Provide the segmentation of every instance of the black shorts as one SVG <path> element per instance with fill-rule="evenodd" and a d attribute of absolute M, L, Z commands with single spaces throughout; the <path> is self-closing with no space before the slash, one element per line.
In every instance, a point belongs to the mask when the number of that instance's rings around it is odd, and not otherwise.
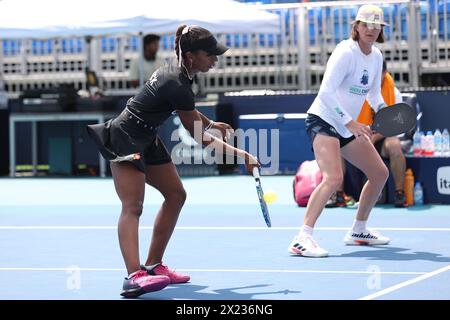
<path fill-rule="evenodd" d="M 340 149 L 355 139 L 354 135 L 348 138 L 342 137 L 336 130 L 335 128 L 318 116 L 313 114 L 308 114 L 308 115 L 305 121 L 307 134 L 308 134 L 311 140 L 312 144 L 317 134 L 320 134 L 328 136 L 338 138 L 340 145 Z"/>
<path fill-rule="evenodd" d="M 172 160 L 166 148 L 157 133 L 158 127 L 149 125 L 136 118 L 134 114 L 125 109 L 119 116 L 104 123 L 86 126 L 88 133 L 98 147 L 99 151 L 106 160 L 112 160 L 119 156 L 124 156 L 136 153 L 140 153 L 142 157 L 138 160 L 129 161 L 139 170 L 145 173 L 145 167 L 148 165 L 157 165 L 171 162 Z"/>

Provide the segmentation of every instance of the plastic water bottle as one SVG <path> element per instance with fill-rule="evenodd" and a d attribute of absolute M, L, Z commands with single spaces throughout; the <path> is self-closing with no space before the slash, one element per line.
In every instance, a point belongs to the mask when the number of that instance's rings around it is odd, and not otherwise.
<path fill-rule="evenodd" d="M 440 130 L 438 129 L 436 129 L 434 133 L 434 155 L 437 156 L 441 156 L 442 154 L 442 135 Z"/>
<path fill-rule="evenodd" d="M 421 130 L 420 133 L 420 141 L 421 151 L 421 155 L 424 156 L 426 151 L 426 140 L 425 135 Z"/>
<path fill-rule="evenodd" d="M 414 189 L 414 201 L 415 205 L 423 205 L 424 203 L 423 194 L 423 190 L 421 185 L 420 182 L 416 182 Z"/>
<path fill-rule="evenodd" d="M 414 133 L 413 140 L 413 155 L 417 157 L 417 156 L 421 156 L 422 152 L 421 143 L 421 135 L 419 131 L 417 131 Z"/>
<path fill-rule="evenodd" d="M 450 155 L 450 142 L 449 133 L 446 127 L 443 131 L 442 136 L 442 155 L 446 157 L 449 157 Z"/>
<path fill-rule="evenodd" d="M 426 143 L 425 152 L 425 156 L 432 157 L 434 154 L 434 137 L 432 131 L 427 131 L 427 133 L 425 139 L 425 145 Z"/>
<path fill-rule="evenodd" d="M 406 200 L 408 206 L 413 205 L 414 205 L 414 176 L 412 170 L 413 169 L 408 168 L 405 173 L 404 192 Z"/>

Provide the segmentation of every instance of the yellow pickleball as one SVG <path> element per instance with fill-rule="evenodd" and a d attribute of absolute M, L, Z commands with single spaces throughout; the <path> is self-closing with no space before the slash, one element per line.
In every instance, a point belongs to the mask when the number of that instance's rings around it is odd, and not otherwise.
<path fill-rule="evenodd" d="M 266 203 L 269 204 L 273 203 L 277 200 L 278 196 L 277 196 L 276 192 L 272 191 L 267 191 L 264 193 L 264 197 L 263 197 Z"/>

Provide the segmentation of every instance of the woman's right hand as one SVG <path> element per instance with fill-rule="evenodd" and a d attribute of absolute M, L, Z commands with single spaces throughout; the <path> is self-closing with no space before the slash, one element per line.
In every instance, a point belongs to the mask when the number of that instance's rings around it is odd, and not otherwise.
<path fill-rule="evenodd" d="M 359 123 L 353 120 L 352 120 L 347 124 L 345 125 L 350 132 L 356 137 L 356 139 L 366 136 L 367 138 L 371 139 L 372 133 L 372 131 L 369 126 Z"/>
<path fill-rule="evenodd" d="M 252 155 L 248 153 L 246 153 L 244 157 L 245 161 L 245 166 L 247 171 L 251 176 L 253 173 L 253 168 L 255 167 L 259 168 L 260 166 L 260 165 L 257 158 Z"/>

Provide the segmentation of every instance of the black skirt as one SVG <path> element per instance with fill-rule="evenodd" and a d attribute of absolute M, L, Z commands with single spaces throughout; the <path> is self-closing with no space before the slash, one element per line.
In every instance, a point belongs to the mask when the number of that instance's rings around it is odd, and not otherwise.
<path fill-rule="evenodd" d="M 140 159 L 130 161 L 141 171 L 144 172 L 147 165 L 156 165 L 171 162 L 171 157 L 157 133 L 158 127 L 149 125 L 126 108 L 119 116 L 104 123 L 98 124 L 88 125 L 87 128 L 88 133 L 98 147 L 99 151 L 105 159 L 110 161 L 122 156 L 139 153 L 141 155 Z"/>

